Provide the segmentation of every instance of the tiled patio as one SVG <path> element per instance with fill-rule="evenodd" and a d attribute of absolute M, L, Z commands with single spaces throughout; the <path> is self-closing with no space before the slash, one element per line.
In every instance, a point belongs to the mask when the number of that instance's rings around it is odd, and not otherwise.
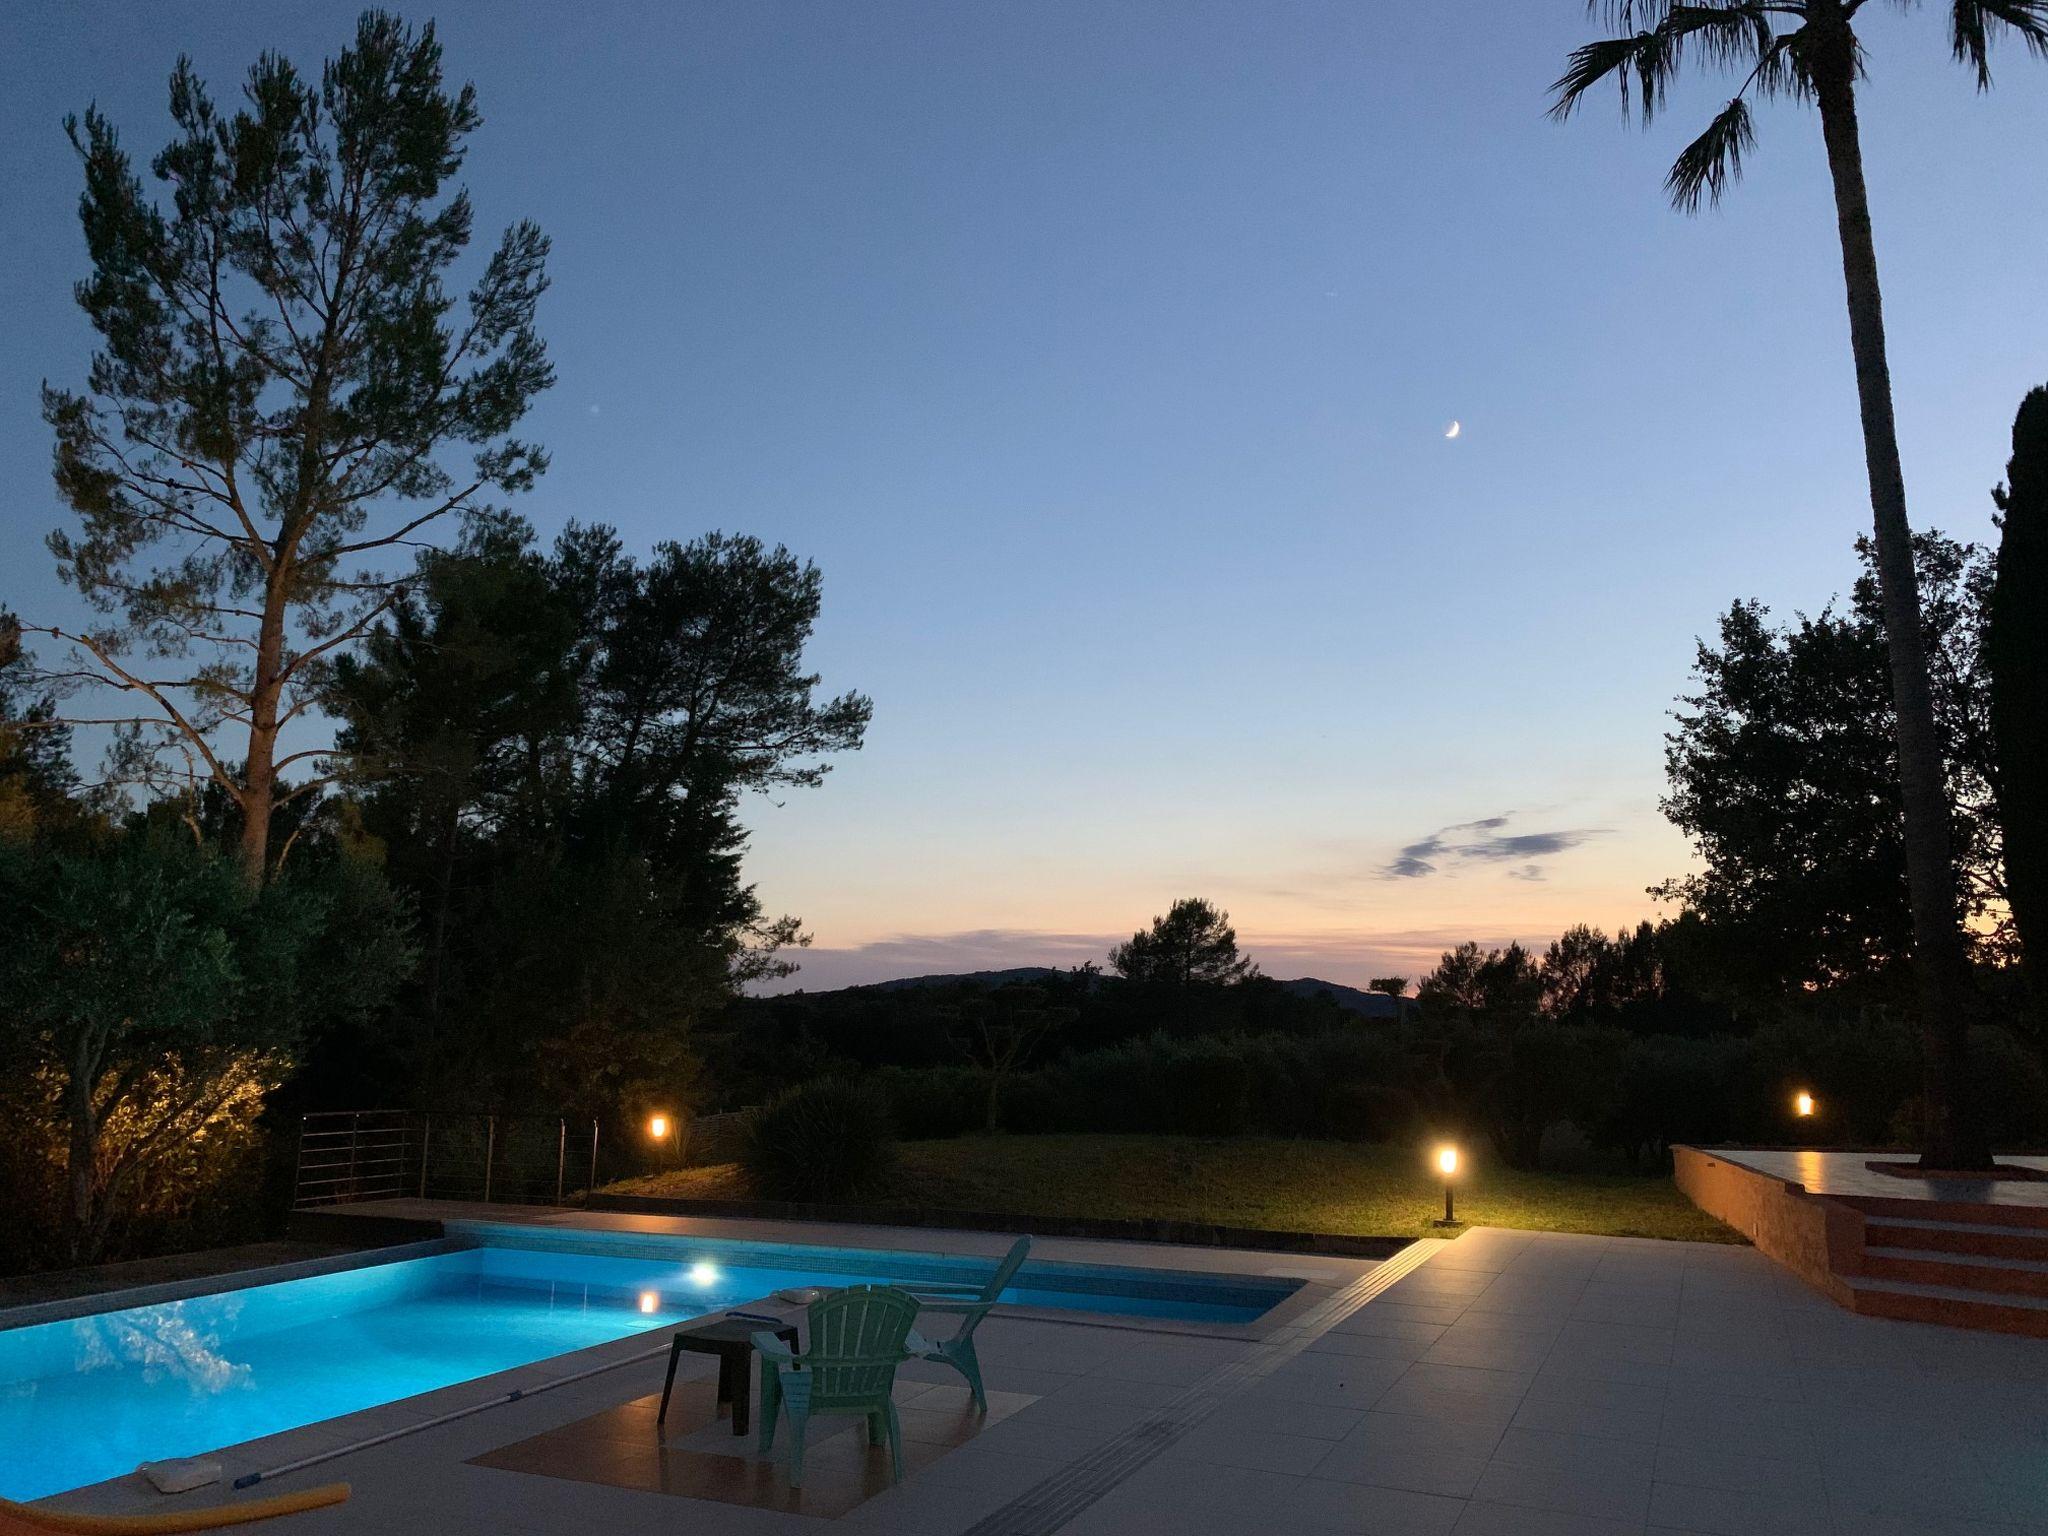
<path fill-rule="evenodd" d="M 632 1421 L 656 1368 L 631 1366 L 295 1474 L 279 1487 L 347 1477 L 357 1490 L 350 1505 L 293 1519 L 278 1536 L 407 1531 L 629 1536 L 645 1533 L 907 1532 L 914 1536 L 1350 1532 L 1368 1536 L 1622 1536 L 1633 1532 L 1879 1536 L 2048 1533 L 2048 1343 L 1859 1317 L 1834 1307 L 1748 1248 L 1478 1230 L 1466 1232 L 1361 1307 L 1356 1286 L 1261 1341 L 996 1317 L 980 1333 L 989 1381 L 1013 1411 L 946 1446 L 930 1442 L 902 1486 L 883 1487 L 850 1464 L 837 1483 L 858 1493 L 835 1518 L 624 1485 L 578 1450 L 577 1426 L 598 1419 L 612 1436 L 656 1433 Z M 722 1431 L 699 1413 L 668 1425 L 677 1448 L 713 1457 Z M 555 1464 L 507 1471 L 508 1448 L 544 1435 Z M 629 1447 L 594 1462 L 656 1465 L 661 1448 Z M 957 1389 L 958 1377 L 913 1365 L 905 1381 Z"/>

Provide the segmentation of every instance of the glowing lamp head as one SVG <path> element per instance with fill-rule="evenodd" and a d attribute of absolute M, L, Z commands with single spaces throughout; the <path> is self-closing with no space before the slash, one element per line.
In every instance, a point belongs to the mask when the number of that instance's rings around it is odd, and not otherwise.
<path fill-rule="evenodd" d="M 1447 1177 L 1456 1173 L 1459 1161 L 1459 1154 L 1456 1147 L 1447 1145 L 1437 1150 L 1436 1159 L 1437 1169 Z"/>
<path fill-rule="evenodd" d="M 669 1131 L 669 1118 L 661 1113 L 650 1116 L 647 1127 L 650 1138 L 657 1140 L 665 1140 Z"/>
<path fill-rule="evenodd" d="M 1811 1117 L 1815 1112 L 1816 1105 L 1814 1097 L 1809 1091 L 1801 1090 L 1795 1095 L 1794 1102 L 1795 1113 L 1800 1117 Z"/>
<path fill-rule="evenodd" d="M 638 1297 L 638 1309 L 643 1314 L 653 1314 L 659 1310 L 659 1298 L 658 1293 L 651 1291 L 642 1291 Z"/>

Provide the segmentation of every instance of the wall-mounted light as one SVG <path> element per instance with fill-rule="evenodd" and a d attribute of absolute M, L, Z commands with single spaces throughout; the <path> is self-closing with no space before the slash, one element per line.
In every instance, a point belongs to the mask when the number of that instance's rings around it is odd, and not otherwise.
<path fill-rule="evenodd" d="M 665 1141 L 669 1133 L 670 1123 L 667 1115 L 656 1113 L 649 1118 L 647 1128 L 650 1138 L 657 1141 Z"/>

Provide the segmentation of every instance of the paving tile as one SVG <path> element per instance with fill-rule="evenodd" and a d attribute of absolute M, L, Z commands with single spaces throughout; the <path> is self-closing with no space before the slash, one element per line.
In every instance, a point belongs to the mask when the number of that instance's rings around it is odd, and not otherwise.
<path fill-rule="evenodd" d="M 1623 1521 L 1642 1520 L 1648 1511 L 1652 1482 L 1648 1469 L 1635 1472 L 1617 1470 L 1595 1474 L 1585 1467 L 1517 1466 L 1493 1461 L 1474 1490 L 1475 1499 Z"/>
<path fill-rule="evenodd" d="M 1337 1442 L 1327 1439 L 1242 1428 L 1204 1425 L 1179 1438 L 1164 1454 L 1171 1458 L 1196 1460 L 1218 1466 L 1307 1475 L 1326 1459 Z"/>
<path fill-rule="evenodd" d="M 1374 1411 L 1366 1413 L 1340 1443 L 1350 1446 L 1417 1456 L 1441 1452 L 1489 1459 L 1506 1429 L 1499 1423 L 1479 1423 L 1428 1416 Z"/>
<path fill-rule="evenodd" d="M 1356 1410 L 1370 1409 L 1393 1385 L 1414 1368 L 1398 1362 L 1304 1353 L 1262 1380 L 1251 1395 Z"/>
<path fill-rule="evenodd" d="M 1419 1358 L 1428 1363 L 1457 1365 L 1532 1373 L 1541 1366 L 1554 1347 L 1553 1340 L 1539 1335 L 1499 1336 L 1490 1338 L 1454 1337 L 1447 1335 L 1425 1351 Z"/>
<path fill-rule="evenodd" d="M 1708 1450 L 1688 1445 L 1668 1445 L 1657 1448 L 1654 1474 L 1659 1481 L 1745 1492 L 1798 1494 L 1815 1487 L 1821 1480 L 1811 1460 L 1768 1458 Z"/>
<path fill-rule="evenodd" d="M 1649 1514 L 1650 1529 L 1698 1532 L 1705 1536 L 1808 1536 L 1829 1529 L 1831 1518 L 1827 1499 L 1818 1488 L 1792 1497 L 1656 1482 L 1652 1489 Z"/>
<path fill-rule="evenodd" d="M 1303 1480 L 1298 1476 L 1254 1469 L 1226 1467 L 1161 1457 L 1146 1464 L 1124 1480 L 1116 1492 L 1119 1499 L 1149 1501 L 1178 1508 L 1226 1509 L 1246 1517 L 1269 1515 Z"/>
<path fill-rule="evenodd" d="M 1570 1374 L 1554 1363 L 1539 1370 L 1532 1380 L 1525 1403 L 1548 1402 L 1633 1414 L 1654 1424 L 1662 1419 L 1668 1390 L 1661 1380 L 1648 1382 L 1622 1381 Z"/>
<path fill-rule="evenodd" d="M 1510 1427 L 1562 1432 L 1655 1445 L 1661 1429 L 1662 1406 L 1646 1412 L 1636 1408 L 1611 1408 L 1558 1399 L 1537 1397 L 1533 1393 L 1520 1404 Z"/>
<path fill-rule="evenodd" d="M 1399 1379 L 1401 1383 L 1428 1389 L 1462 1392 L 1501 1397 L 1519 1401 L 1527 1392 L 1533 1379 L 1533 1371 L 1496 1369 L 1467 1365 L 1437 1364 L 1425 1360 L 1412 1365 Z"/>
<path fill-rule="evenodd" d="M 1304 1480 L 1288 1497 L 1274 1526 L 1360 1533 L 1376 1536 L 1447 1536 L 1464 1509 L 1463 1500 L 1431 1494 L 1348 1482 L 1312 1478 Z"/>
<path fill-rule="evenodd" d="M 1657 1446 L 1604 1437 L 1509 1426 L 1492 1455 L 1494 1465 L 1547 1469 L 1578 1474 L 1593 1480 L 1648 1477 L 1656 1464 Z"/>
<path fill-rule="evenodd" d="M 1451 1536 L 1641 1536 L 1646 1529 L 1641 1521 L 1612 1519 L 1477 1500 L 1469 1502 Z"/>
<path fill-rule="evenodd" d="M 1434 1346 L 1428 1341 L 1420 1338 L 1392 1337 L 1371 1333 L 1346 1333 L 1333 1330 L 1317 1339 L 1308 1347 L 1311 1353 L 1348 1355 L 1353 1357 L 1394 1361 L 1404 1365 L 1411 1364 L 1427 1355 Z"/>
<path fill-rule="evenodd" d="M 1390 1387 L 1368 1406 L 1380 1412 L 1474 1424 L 1486 1424 L 1502 1431 L 1511 1422 L 1519 1406 L 1518 1399 L 1501 1395 L 1451 1390 L 1401 1382 Z"/>
<path fill-rule="evenodd" d="M 1388 1323 L 1405 1323 L 1443 1328 L 1455 1322 L 1466 1312 L 1464 1304 L 1424 1303 L 1409 1303 L 1388 1299 L 1377 1299 L 1360 1308 L 1343 1326 L 1343 1331 L 1368 1331 L 1367 1320 Z"/>
<path fill-rule="evenodd" d="M 1346 1437 L 1366 1415 L 1362 1410 L 1307 1403 L 1277 1397 L 1240 1394 L 1225 1401 L 1205 1422 L 1202 1428 L 1235 1429 L 1312 1438 L 1332 1442 Z"/>
<path fill-rule="evenodd" d="M 1465 1454 L 1441 1448 L 1422 1448 L 1348 1441 L 1324 1447 L 1326 1454 L 1310 1470 L 1316 1478 L 1462 1498 L 1469 1497 L 1489 1464 L 1486 1456 Z"/>

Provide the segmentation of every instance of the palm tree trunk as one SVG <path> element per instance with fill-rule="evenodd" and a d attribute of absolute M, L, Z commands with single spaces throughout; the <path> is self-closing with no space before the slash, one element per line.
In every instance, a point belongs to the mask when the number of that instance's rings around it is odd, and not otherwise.
<path fill-rule="evenodd" d="M 1854 95 L 1855 45 L 1845 18 L 1824 16 L 1816 5 L 1811 69 L 1835 196 L 1875 537 L 1880 594 L 1891 672 L 1903 814 L 1903 836 L 1914 937 L 1914 962 L 1922 1015 L 1925 1121 L 1922 1166 L 1977 1169 L 1990 1166 L 1991 1154 L 1968 1094 L 1966 1078 L 1968 970 L 1957 909 L 1943 753 L 1934 715 L 1905 495 L 1892 403 L 1880 290 Z"/>

